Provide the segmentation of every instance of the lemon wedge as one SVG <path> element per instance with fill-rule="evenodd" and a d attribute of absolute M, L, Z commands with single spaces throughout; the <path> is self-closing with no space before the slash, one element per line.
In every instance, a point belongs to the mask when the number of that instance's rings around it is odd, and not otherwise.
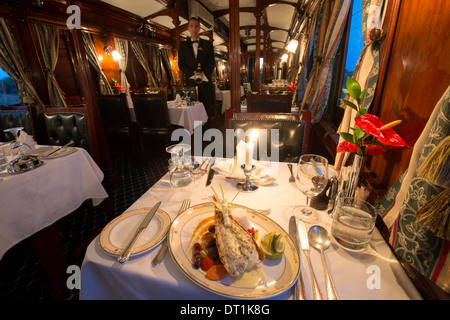
<path fill-rule="evenodd" d="M 273 232 L 266 233 L 261 239 L 260 245 L 265 254 L 268 259 L 273 260 L 281 258 L 283 254 L 285 249 L 285 245 L 281 234 L 276 234 L 275 231 L 271 231 Z"/>

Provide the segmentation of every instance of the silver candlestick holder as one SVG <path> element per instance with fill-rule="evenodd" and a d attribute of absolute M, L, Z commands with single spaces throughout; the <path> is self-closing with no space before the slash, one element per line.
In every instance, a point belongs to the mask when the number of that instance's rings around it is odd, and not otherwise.
<path fill-rule="evenodd" d="M 255 165 L 247 166 L 245 164 L 241 166 L 241 167 L 244 172 L 244 174 L 246 178 L 244 182 L 242 183 L 238 183 L 236 187 L 244 192 L 252 192 L 258 189 L 258 186 L 254 185 L 251 181 L 250 179 L 252 171 L 257 167 L 253 166 Z"/>

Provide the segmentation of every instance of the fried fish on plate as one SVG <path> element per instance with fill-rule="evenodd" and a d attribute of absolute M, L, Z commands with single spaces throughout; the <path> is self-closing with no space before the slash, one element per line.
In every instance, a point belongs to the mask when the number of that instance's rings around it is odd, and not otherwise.
<path fill-rule="evenodd" d="M 220 259 L 222 262 L 229 275 L 234 277 L 238 276 L 246 270 L 258 264 L 264 260 L 265 256 L 264 252 L 259 247 L 250 233 L 246 230 L 234 219 L 230 213 L 229 207 L 225 201 L 220 201 L 214 198 L 215 208 L 215 232 L 216 244 Z"/>

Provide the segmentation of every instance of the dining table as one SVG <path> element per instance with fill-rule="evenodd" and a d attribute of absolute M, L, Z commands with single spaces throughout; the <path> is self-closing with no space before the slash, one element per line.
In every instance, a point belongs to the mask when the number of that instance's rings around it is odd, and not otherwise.
<path fill-rule="evenodd" d="M 284 300 L 293 299 L 295 284 L 299 276 L 303 281 L 307 299 L 312 300 L 312 283 L 304 252 L 295 248 L 295 240 L 289 234 L 289 223 L 295 206 L 306 203 L 306 197 L 289 183 L 290 172 L 286 162 L 255 162 L 258 169 L 256 176 L 267 175 L 276 179 L 270 185 L 260 185 L 258 189 L 252 192 L 239 191 L 236 180 L 229 179 L 230 172 L 236 173 L 234 160 L 218 158 L 212 168 L 216 172 L 210 186 L 206 186 L 207 174 L 195 175 L 193 181 L 185 187 L 171 187 L 169 172 L 165 175 L 147 191 L 120 216 L 110 223 L 88 247 L 81 268 L 81 282 L 80 299 L 85 300 L 129 299 L 170 300 L 186 299 L 191 300 L 241 299 L 246 301 L 254 299 Z M 265 279 L 255 288 L 249 288 L 232 280 L 209 280 L 203 271 L 195 269 L 191 262 L 191 254 L 189 244 L 204 221 L 214 216 L 214 205 L 210 203 L 214 193 L 220 198 L 229 202 L 233 208 L 232 214 L 248 221 L 258 231 L 257 243 L 266 232 L 275 231 L 281 235 L 286 247 L 283 257 L 274 260 L 264 259 L 260 264 Z M 328 266 L 339 299 L 346 300 L 399 300 L 422 299 L 419 293 L 377 228 L 367 248 L 361 252 L 351 252 L 344 249 L 333 240 L 329 249 L 325 250 Z M 136 224 L 138 214 L 142 215 L 160 201 L 159 215 L 150 222 L 149 229 L 153 230 L 142 242 L 151 244 L 136 251 L 126 263 L 118 263 L 117 257 L 133 232 L 132 223 Z M 326 298 L 324 270 L 319 252 L 311 246 L 310 258 L 322 295 Z M 168 251 L 161 265 L 152 266 L 152 261 L 165 241 L 164 235 L 168 229 Z M 317 223 L 330 232 L 332 220 L 327 210 L 320 211 L 321 220 Z M 190 199 L 190 208 L 180 213 L 180 207 L 184 199 Z M 204 159 L 197 157 L 199 163 Z"/>
<path fill-rule="evenodd" d="M 104 176 L 103 172 L 85 149 L 73 147 L 61 148 L 57 146 L 51 146 L 35 145 L 30 153 L 39 155 L 40 165 L 34 168 L 24 172 L 8 170 L 6 166 L 1 166 L 0 179 L 0 201 L 1 205 L 0 214 L 0 260 L 7 251 L 15 245 L 25 239 L 30 238 L 32 246 L 54 286 L 53 290 L 58 291 L 65 286 L 65 263 L 56 225 L 59 220 L 79 208 L 86 200 L 90 200 L 93 206 L 97 206 L 109 197 L 102 184 Z M 9 151 L 10 145 L 2 145 L 3 151 L 8 155 L 8 162 L 15 159 L 18 155 L 11 155 Z M 64 280 L 61 285 L 61 275 Z"/>
<path fill-rule="evenodd" d="M 176 104 L 174 100 L 167 101 L 170 120 L 171 124 L 176 125 L 183 127 L 192 135 L 195 129 L 196 123 L 205 124 L 208 120 L 208 116 L 204 106 L 202 102 L 198 101 L 193 101 L 192 105 L 182 104 Z"/>

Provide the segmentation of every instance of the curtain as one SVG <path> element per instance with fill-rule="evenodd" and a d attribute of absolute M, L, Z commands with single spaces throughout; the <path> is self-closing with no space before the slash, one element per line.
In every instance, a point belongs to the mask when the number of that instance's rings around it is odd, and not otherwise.
<path fill-rule="evenodd" d="M 153 67 L 154 73 L 155 71 L 157 87 L 161 87 L 162 83 L 162 73 L 160 59 L 160 53 L 159 48 L 152 46 Z"/>
<path fill-rule="evenodd" d="M 46 73 L 48 90 L 50 103 L 53 107 L 67 107 L 65 100 L 65 94 L 59 86 L 54 73 L 55 68 L 58 60 L 59 44 L 59 28 L 53 26 L 36 23 L 34 25 L 37 37 L 43 58 L 44 69 Z"/>
<path fill-rule="evenodd" d="M 370 31 L 375 28 L 380 28 L 382 25 L 385 8 L 383 8 L 384 0 L 362 0 L 361 10 L 362 14 L 362 35 L 364 47 L 361 51 L 357 64 L 353 73 L 353 77 L 360 83 L 362 90 L 367 89 L 362 106 L 368 110 L 373 100 L 374 95 L 378 78 L 379 68 L 379 41 L 370 41 Z M 357 112 L 346 105 L 343 118 L 337 132 L 350 132 L 350 127 L 354 127 L 354 119 Z M 342 163 L 346 164 L 343 159 L 347 156 L 343 153 L 336 154 L 335 166 L 339 169 Z M 344 140 L 340 137 L 340 143 Z"/>
<path fill-rule="evenodd" d="M 340 0 L 333 3 L 329 1 L 324 1 L 320 9 L 319 17 L 314 50 L 314 58 L 313 73 L 307 87 L 305 96 L 302 102 L 302 110 L 307 105 L 311 112 L 311 122 L 315 123 L 319 122 L 327 106 L 331 86 L 334 62 L 347 20 L 351 4 L 351 0 Z"/>
<path fill-rule="evenodd" d="M 36 107 L 39 114 L 42 114 L 42 102 L 25 72 L 23 63 L 21 58 L 18 54 L 19 50 L 15 39 L 5 18 L 0 17 L 0 66 L 15 82 L 18 86 L 18 92 L 21 105 L 22 104 L 34 104 Z"/>
<path fill-rule="evenodd" d="M 95 49 L 94 40 L 93 42 L 92 34 L 82 31 L 82 36 L 87 57 L 90 64 L 97 72 L 99 76 L 99 90 L 101 94 L 113 94 L 113 91 L 101 67 L 98 59 L 98 55 Z"/>
<path fill-rule="evenodd" d="M 116 49 L 120 54 L 122 58 L 118 60 L 120 71 L 121 78 L 121 82 L 120 84 L 127 94 L 129 94 L 129 84 L 125 73 L 127 68 L 128 54 L 128 40 L 121 39 L 117 38 L 114 38 L 115 47 Z"/>
<path fill-rule="evenodd" d="M 155 87 L 156 86 L 156 82 L 151 72 L 151 70 L 147 60 L 145 56 L 143 44 L 139 42 L 132 42 L 134 41 L 130 42 L 131 46 L 132 49 L 137 59 L 147 73 L 147 86 L 151 87 Z"/>
<path fill-rule="evenodd" d="M 175 85 L 175 81 L 172 66 L 170 62 L 170 56 L 169 49 L 162 48 L 161 50 L 160 48 L 161 55 L 166 66 L 169 71 L 169 80 L 171 85 Z"/>

